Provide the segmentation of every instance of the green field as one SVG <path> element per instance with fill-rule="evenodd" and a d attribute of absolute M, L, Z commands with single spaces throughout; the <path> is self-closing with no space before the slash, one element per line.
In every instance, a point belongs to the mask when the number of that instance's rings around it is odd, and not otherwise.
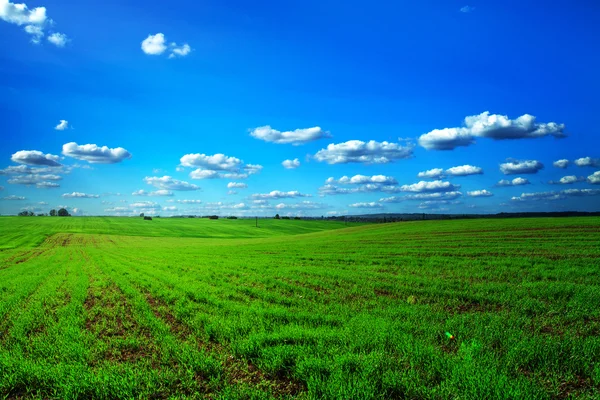
<path fill-rule="evenodd" d="M 257 229 L 252 220 L 235 220 L 95 218 L 1 217 L 0 222 L 0 398 L 169 398 L 448 399 L 505 399 L 600 398 L 600 218 L 426 221 L 346 227 L 341 222 L 261 220 Z"/>

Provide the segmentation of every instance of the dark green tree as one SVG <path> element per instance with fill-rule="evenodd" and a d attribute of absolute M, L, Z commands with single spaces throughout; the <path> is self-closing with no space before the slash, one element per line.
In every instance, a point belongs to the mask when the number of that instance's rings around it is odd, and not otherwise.
<path fill-rule="evenodd" d="M 64 208 L 62 208 L 58 210 L 58 216 L 64 217 L 65 216 L 70 216 L 70 215 L 66 209 Z"/>
<path fill-rule="evenodd" d="M 274 218 L 275 219 L 280 219 L 280 218 L 279 214 L 276 214 Z"/>
<path fill-rule="evenodd" d="M 55 216 L 57 215 L 57 211 L 55 209 L 51 209 L 49 215 L 51 216 Z"/>

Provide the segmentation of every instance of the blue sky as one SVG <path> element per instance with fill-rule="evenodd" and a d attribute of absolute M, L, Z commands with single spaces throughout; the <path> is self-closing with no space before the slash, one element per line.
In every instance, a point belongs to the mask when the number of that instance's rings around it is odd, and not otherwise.
<path fill-rule="evenodd" d="M 21 4 L 0 0 L 0 105 L 3 144 L 0 148 L 0 214 L 15 214 L 24 209 L 42 212 L 64 205 L 75 215 L 197 214 L 244 215 L 323 215 L 397 212 L 490 213 L 524 211 L 600 210 L 600 136 L 594 122 L 600 103 L 599 5 L 593 2 L 439 1 L 407 2 L 241 2 L 200 1 L 169 4 L 154 2 L 64 2 L 43 0 Z"/>

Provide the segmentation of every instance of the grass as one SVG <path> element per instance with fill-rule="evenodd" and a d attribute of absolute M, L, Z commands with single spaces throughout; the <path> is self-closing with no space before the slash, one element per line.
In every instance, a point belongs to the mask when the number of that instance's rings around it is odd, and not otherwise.
<path fill-rule="evenodd" d="M 0 218 L 0 394 L 12 398 L 233 398 L 382 399 L 600 398 L 600 218 L 429 221 L 357 226 L 343 229 L 343 224 L 318 221 L 258 221 L 262 228 L 253 228 L 254 221 L 99 218 Z"/>

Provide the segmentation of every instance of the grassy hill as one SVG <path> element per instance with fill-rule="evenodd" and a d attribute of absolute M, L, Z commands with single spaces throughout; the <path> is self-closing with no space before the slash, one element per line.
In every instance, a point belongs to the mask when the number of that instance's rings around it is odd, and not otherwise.
<path fill-rule="evenodd" d="M 600 398 L 600 218 L 587 218 L 433 221 L 343 227 L 316 221 L 265 221 L 265 236 L 256 238 L 248 221 L 160 220 L 152 231 L 140 220 L 65 218 L 42 226 L 18 219 L 20 233 L 2 226 L 0 241 L 30 245 L 0 250 L 0 395 L 11 397 L 112 398 L 238 398 L 377 399 L 400 398 L 437 399 L 505 399 Z M 31 247 L 34 241 L 22 237 L 42 238 L 39 245 Z M 51 218 L 29 218 L 39 222 Z"/>

